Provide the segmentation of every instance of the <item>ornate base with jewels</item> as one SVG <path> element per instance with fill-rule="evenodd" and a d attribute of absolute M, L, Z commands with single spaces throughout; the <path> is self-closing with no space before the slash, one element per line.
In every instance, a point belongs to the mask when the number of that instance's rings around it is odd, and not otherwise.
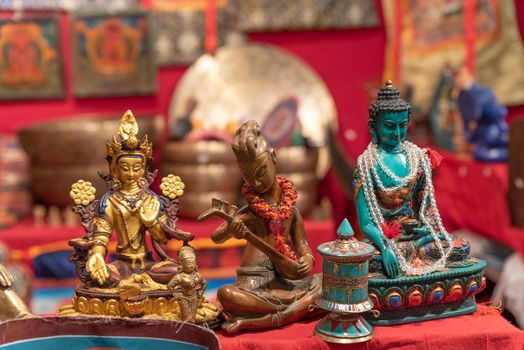
<path fill-rule="evenodd" d="M 450 267 L 442 271 L 426 275 L 414 276 L 404 276 L 393 279 L 388 278 L 380 274 L 371 273 L 369 281 L 369 297 L 374 305 L 374 309 L 380 311 L 380 317 L 367 319 L 374 325 L 394 325 L 449 317 L 472 313 L 476 311 L 477 307 L 474 296 L 485 288 L 486 282 L 483 272 L 486 265 L 484 261 L 472 258 L 470 266 Z"/>

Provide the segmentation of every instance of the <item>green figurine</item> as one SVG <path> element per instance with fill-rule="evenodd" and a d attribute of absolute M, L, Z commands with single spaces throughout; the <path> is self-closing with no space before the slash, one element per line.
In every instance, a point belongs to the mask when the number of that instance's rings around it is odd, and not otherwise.
<path fill-rule="evenodd" d="M 427 148 L 421 148 L 405 140 L 410 118 L 410 105 L 399 97 L 399 90 L 389 80 L 379 92 L 377 100 L 370 106 L 368 125 L 372 141 L 358 159 L 353 183 L 359 224 L 363 233 L 380 252 L 370 261 L 370 271 L 375 277 L 370 279 L 370 296 L 377 308 L 388 308 L 394 313 L 382 312 L 384 319 L 396 319 L 386 324 L 420 320 L 420 318 L 405 318 L 409 313 L 403 312 L 396 315 L 394 311 L 410 307 L 422 307 L 427 304 L 435 305 L 444 302 L 455 302 L 468 300 L 469 305 L 463 313 L 475 311 L 477 305 L 469 298 L 481 289 L 484 263 L 469 257 L 470 247 L 468 242 L 454 237 L 445 230 L 435 200 L 432 179 L 432 169 L 437 167 L 442 158 L 437 152 Z M 458 278 L 450 283 L 444 282 L 450 273 Z M 436 313 L 428 318 L 446 317 L 446 313 Z"/>

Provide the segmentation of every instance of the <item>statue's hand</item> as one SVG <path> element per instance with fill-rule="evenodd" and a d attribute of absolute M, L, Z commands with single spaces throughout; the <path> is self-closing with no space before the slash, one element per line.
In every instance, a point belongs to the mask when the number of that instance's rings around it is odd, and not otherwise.
<path fill-rule="evenodd" d="M 98 252 L 93 252 L 87 260 L 86 269 L 90 274 L 91 278 L 97 281 L 101 286 L 109 276 L 108 272 L 106 267 L 105 260 L 102 254 Z"/>
<path fill-rule="evenodd" d="M 150 227 L 154 225 L 156 220 L 159 215 L 159 201 L 155 198 L 150 196 L 144 200 L 141 206 L 140 211 L 140 217 L 142 222 L 146 227 Z"/>
<path fill-rule="evenodd" d="M 395 278 L 399 275 L 400 271 L 399 263 L 397 258 L 395 254 L 392 249 L 388 246 L 385 250 L 381 252 L 382 262 L 385 271 L 387 276 L 391 278 Z"/>
<path fill-rule="evenodd" d="M 300 276 L 305 277 L 312 271 L 314 264 L 314 259 L 311 254 L 307 254 L 303 256 L 298 260 L 298 267 L 297 271 Z"/>
<path fill-rule="evenodd" d="M 228 223 L 227 232 L 234 236 L 235 238 L 239 239 L 243 239 L 245 236 L 246 231 L 248 230 L 244 223 L 242 221 L 238 220 L 235 219 Z"/>

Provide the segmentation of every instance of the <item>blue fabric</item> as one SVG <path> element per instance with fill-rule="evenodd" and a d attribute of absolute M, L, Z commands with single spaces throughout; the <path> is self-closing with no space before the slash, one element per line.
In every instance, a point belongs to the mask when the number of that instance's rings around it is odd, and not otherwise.
<path fill-rule="evenodd" d="M 36 278 L 76 278 L 75 265 L 68 260 L 69 255 L 74 252 L 71 250 L 63 250 L 42 254 L 35 258 L 33 263 L 35 275 Z"/>

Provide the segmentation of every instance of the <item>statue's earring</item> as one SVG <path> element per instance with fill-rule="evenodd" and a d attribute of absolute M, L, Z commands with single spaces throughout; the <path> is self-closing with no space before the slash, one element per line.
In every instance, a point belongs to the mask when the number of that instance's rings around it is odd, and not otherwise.
<path fill-rule="evenodd" d="M 116 179 L 114 179 L 113 181 L 112 179 L 111 187 L 113 190 L 118 191 L 120 190 L 122 185 L 121 184 L 120 180 Z"/>
<path fill-rule="evenodd" d="M 376 133 L 374 122 L 371 120 L 369 121 L 368 122 L 368 128 L 372 139 L 372 143 L 376 145 L 378 144 L 378 139 Z"/>

